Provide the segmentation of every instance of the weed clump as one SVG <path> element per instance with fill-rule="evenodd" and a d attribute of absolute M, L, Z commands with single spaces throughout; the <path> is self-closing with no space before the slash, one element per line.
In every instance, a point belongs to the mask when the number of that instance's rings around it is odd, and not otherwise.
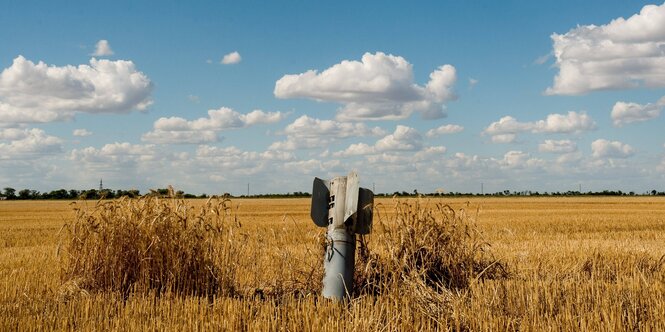
<path fill-rule="evenodd" d="M 235 294 L 236 260 L 242 247 L 232 244 L 235 228 L 239 227 L 236 220 L 229 214 L 230 204 L 227 199 L 210 199 L 199 209 L 195 209 L 171 194 L 171 198 L 147 197 L 136 199 L 125 198 L 109 201 L 99 201 L 91 208 L 75 206 L 76 218 L 64 226 L 62 263 L 61 278 L 65 284 L 75 284 L 86 291 L 119 291 L 126 297 L 132 292 L 149 292 L 204 296 L 231 295 Z"/>
<path fill-rule="evenodd" d="M 490 244 L 483 240 L 476 224 L 466 213 L 464 209 L 456 210 L 445 204 L 436 204 L 432 206 L 423 206 L 419 200 L 414 203 L 396 202 L 391 219 L 379 218 L 374 231 L 378 233 L 376 243 L 367 245 L 362 241 L 355 277 L 355 288 L 359 293 L 380 294 L 392 289 L 409 289 L 419 294 L 418 298 L 437 297 L 442 293 L 467 289 L 474 280 L 508 277 L 505 264 L 493 258 L 488 249 Z"/>

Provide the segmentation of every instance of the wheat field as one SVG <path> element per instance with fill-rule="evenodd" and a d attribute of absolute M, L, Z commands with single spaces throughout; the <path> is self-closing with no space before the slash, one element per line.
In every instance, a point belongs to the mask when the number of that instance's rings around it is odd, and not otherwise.
<path fill-rule="evenodd" d="M 118 260 L 101 254 L 103 248 L 76 247 L 87 251 L 81 256 L 72 256 L 74 236 L 72 221 L 81 218 L 82 211 L 94 211 L 100 202 L 30 201 L 0 201 L 0 331 L 59 330 L 168 330 L 336 331 L 343 329 L 359 331 L 478 330 L 600 330 L 664 331 L 665 324 L 665 197 L 511 197 L 507 198 L 412 198 L 399 201 L 390 198 L 376 199 L 374 231 L 365 240 L 370 251 L 378 257 L 394 254 L 384 242 L 396 226 L 407 227 L 394 217 L 407 205 L 413 214 L 445 204 L 480 230 L 473 238 L 474 243 L 487 243 L 481 250 L 493 261 L 461 287 L 433 289 L 415 282 L 383 281 L 378 291 L 360 293 L 347 302 L 333 303 L 318 296 L 322 264 L 321 235 L 325 230 L 315 227 L 309 216 L 309 199 L 235 199 L 225 203 L 224 220 L 229 225 L 197 251 L 212 253 L 205 257 L 226 268 L 210 273 L 230 281 L 221 287 L 217 277 L 204 294 L 190 292 L 178 284 L 140 289 L 126 287 L 114 292 L 112 283 L 92 283 L 72 277 L 72 257 L 86 261 L 91 270 L 99 271 L 107 261 L 117 265 Z M 205 206 L 206 200 L 187 200 L 182 207 L 192 213 Z M 198 284 L 208 274 L 195 274 L 191 259 L 185 269 Z M 490 270 L 500 265 L 506 272 L 490 278 Z M 183 213 L 175 209 L 158 211 L 163 217 Z M 195 242 L 203 233 L 179 234 Z M 115 270 L 111 268 L 104 280 L 116 280 Z M 146 285 L 155 285 L 157 278 L 149 274 Z M 163 243 L 161 251 L 172 250 L 171 244 Z M 108 219 L 121 212 L 108 210 Z"/>

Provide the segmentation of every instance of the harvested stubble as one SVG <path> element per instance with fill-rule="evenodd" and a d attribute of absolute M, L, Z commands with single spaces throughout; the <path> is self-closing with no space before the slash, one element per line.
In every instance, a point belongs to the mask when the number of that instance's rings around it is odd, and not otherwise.
<path fill-rule="evenodd" d="M 146 197 L 139 199 L 125 199 L 98 202 L 92 209 L 75 208 L 77 214 L 74 221 L 65 226 L 66 242 L 63 264 L 61 292 L 68 298 L 81 292 L 90 293 L 119 292 L 125 299 L 135 294 L 175 294 L 207 296 L 211 299 L 224 297 L 250 301 L 291 302 L 298 299 L 317 298 L 321 288 L 323 254 L 309 248 L 298 253 L 285 249 L 286 244 L 279 241 L 288 237 L 272 229 L 272 237 L 260 231 L 246 233 L 232 214 L 229 200 L 210 199 L 198 209 L 187 205 L 183 200 Z M 476 226 L 463 210 L 457 211 L 447 205 L 438 204 L 427 209 L 416 202 L 411 204 L 396 202 L 390 218 L 378 217 L 374 236 L 367 242 L 362 239 L 356 274 L 354 297 L 383 297 L 412 299 L 402 302 L 412 310 L 432 319 L 434 323 L 451 319 L 451 303 L 453 295 L 466 291 L 472 280 L 507 276 L 503 264 L 491 258 Z"/>
<path fill-rule="evenodd" d="M 235 258 L 241 249 L 233 244 L 234 228 L 239 227 L 229 212 L 229 200 L 211 199 L 198 209 L 188 206 L 183 200 L 152 197 L 138 199 L 125 198 L 109 201 L 100 201 L 91 209 L 75 207 L 77 218 L 64 226 L 65 242 L 63 259 L 62 279 L 66 281 L 64 289 L 74 289 L 78 287 L 86 291 L 111 291 L 120 292 L 126 297 L 132 292 L 152 291 L 160 294 L 165 292 L 189 295 L 214 296 L 219 294 L 233 295 L 235 291 L 235 273 L 237 269 Z"/>
<path fill-rule="evenodd" d="M 470 222 L 476 219 L 494 254 L 509 265 L 510 274 L 503 279 L 501 269 L 492 275 L 497 264 L 487 252 L 477 252 L 489 263 L 487 272 L 475 271 L 466 288 L 456 288 L 444 278 L 439 288 L 426 277 L 425 270 L 409 268 L 393 271 L 390 278 L 383 272 L 385 266 L 407 267 L 391 257 L 414 257 L 400 254 L 400 223 L 410 218 L 394 211 L 391 199 L 377 199 L 381 214 L 371 235 L 365 238 L 370 255 L 360 255 L 356 266 L 367 272 L 358 271 L 355 298 L 343 306 L 319 298 L 322 254 L 316 244 L 322 230 L 314 227 L 309 219 L 309 201 L 305 199 L 279 200 L 234 200 L 233 214 L 224 216 L 230 231 L 230 246 L 238 250 L 232 260 L 215 259 L 212 263 L 232 267 L 233 292 L 219 291 L 212 297 L 159 291 L 162 287 L 145 290 L 134 286 L 128 296 L 122 292 L 80 287 L 76 282 L 63 284 L 56 276 L 65 266 L 68 242 L 62 243 L 60 255 L 56 255 L 57 231 L 65 220 L 75 220 L 73 211 L 63 202 L 0 202 L 0 331 L 57 330 L 295 330 L 299 331 L 344 330 L 372 331 L 445 330 L 499 331 L 586 330 L 665 331 L 665 258 L 662 244 L 665 240 L 665 200 L 654 197 L 626 198 L 472 198 L 469 210 L 464 200 L 445 198 L 459 216 L 463 207 L 472 212 Z M 413 212 L 436 209 L 434 205 L 443 199 L 410 201 Z M 196 215 L 207 203 L 203 200 L 187 200 L 188 210 Z M 420 240 L 405 232 L 405 247 Z M 244 223 L 241 227 L 234 223 L 234 213 Z M 481 207 L 480 217 L 476 218 L 475 207 Z M 480 244 L 486 241 L 470 232 Z M 80 202 L 75 205 L 81 209 L 89 203 Z M 372 275 L 383 278 L 368 282 Z M 159 203 L 174 204 L 172 198 Z"/>

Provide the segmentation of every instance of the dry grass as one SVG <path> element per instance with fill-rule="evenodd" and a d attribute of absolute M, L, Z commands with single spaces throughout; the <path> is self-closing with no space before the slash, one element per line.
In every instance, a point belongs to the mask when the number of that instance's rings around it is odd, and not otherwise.
<path fill-rule="evenodd" d="M 376 223 L 373 233 L 365 239 L 369 253 L 358 267 L 358 293 L 352 301 L 341 306 L 319 298 L 322 257 L 317 242 L 322 231 L 309 221 L 309 200 L 240 200 L 218 207 L 220 212 L 231 207 L 243 226 L 238 227 L 226 213 L 211 213 L 206 201 L 126 201 L 77 204 L 78 212 L 64 202 L 0 202 L 0 330 L 288 330 L 309 331 L 350 329 L 355 330 L 622 330 L 661 331 L 665 329 L 665 198 L 522 198 L 455 200 L 409 200 L 397 204 L 390 199 L 377 200 L 383 223 Z M 57 256 L 58 230 L 67 221 L 70 226 L 61 234 L 71 234 L 77 214 L 100 221 L 102 217 L 159 216 L 166 223 L 162 236 L 191 242 L 216 233 L 190 226 L 200 216 L 212 225 L 217 220 L 229 244 L 201 241 L 219 249 L 211 254 L 203 244 L 196 257 L 213 257 L 209 260 L 184 258 L 173 265 L 160 263 L 162 271 L 187 266 L 207 266 L 216 275 L 227 276 L 233 286 L 215 286 L 217 290 L 193 291 L 186 284 L 206 284 L 197 272 L 179 282 L 153 267 L 128 265 L 127 269 L 141 270 L 132 286 L 96 287 L 93 257 L 121 267 L 124 258 L 103 256 L 93 248 L 103 243 L 122 253 L 121 248 L 140 248 L 146 263 L 161 254 L 179 258 L 173 246 L 152 251 L 148 234 L 155 234 L 157 226 L 142 225 L 125 235 L 136 241 L 111 241 L 89 231 L 85 249 L 66 251 L 67 241 Z M 69 258 L 91 255 L 85 269 L 70 269 Z M 58 276 L 62 269 L 79 273 L 62 274 L 71 282 L 64 284 Z M 114 273 L 98 280 L 116 280 L 113 285 L 123 285 Z M 134 203 L 138 213 L 119 212 Z M 76 234 L 86 234 L 83 217 Z M 186 229 L 179 221 L 178 215 L 188 220 Z M 230 265 L 231 271 L 218 270 Z"/>
<path fill-rule="evenodd" d="M 98 202 L 93 209 L 74 207 L 77 212 L 75 219 L 64 226 L 64 251 L 62 262 L 63 267 L 61 278 L 69 287 L 75 285 L 87 291 L 117 291 L 127 298 L 131 292 L 142 292 L 153 291 L 159 294 L 170 292 L 187 295 L 197 295 L 214 296 L 218 294 L 231 295 L 235 293 L 235 275 L 237 268 L 235 260 L 242 248 L 234 238 L 234 230 L 238 228 L 237 223 L 231 215 L 229 201 L 224 199 L 210 199 L 202 206 L 196 209 L 177 199 L 160 199 L 153 196 L 137 199 L 122 199 Z"/>

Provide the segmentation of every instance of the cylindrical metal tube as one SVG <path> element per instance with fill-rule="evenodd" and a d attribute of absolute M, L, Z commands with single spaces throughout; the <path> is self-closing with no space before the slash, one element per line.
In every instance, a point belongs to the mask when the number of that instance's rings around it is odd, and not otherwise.
<path fill-rule="evenodd" d="M 341 300 L 351 294 L 353 287 L 353 279 L 356 243 L 355 242 L 355 235 L 344 228 L 336 228 L 330 227 L 328 233 L 328 242 L 324 259 L 324 269 L 325 273 L 323 281 L 323 295 L 325 298 Z"/>
<path fill-rule="evenodd" d="M 347 177 L 343 176 L 332 179 L 330 186 L 329 221 L 327 236 L 328 240 L 324 259 L 323 297 L 331 299 L 341 300 L 352 292 L 355 254 L 355 235 L 349 229 L 344 219 L 347 184 Z"/>

